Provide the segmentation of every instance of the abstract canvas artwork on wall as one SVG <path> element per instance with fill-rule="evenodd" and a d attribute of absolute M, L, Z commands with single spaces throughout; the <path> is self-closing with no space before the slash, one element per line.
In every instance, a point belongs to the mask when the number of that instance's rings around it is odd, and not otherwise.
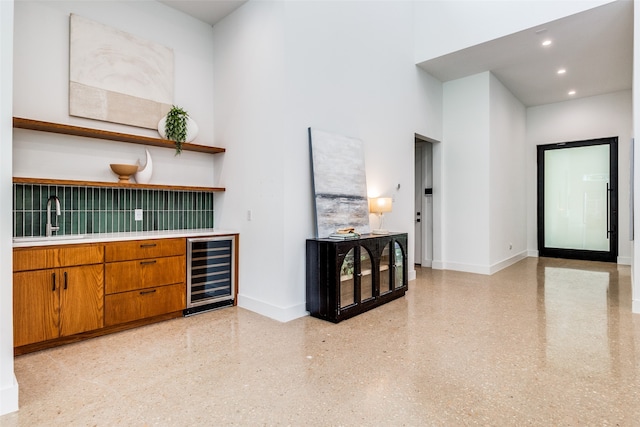
<path fill-rule="evenodd" d="M 336 232 L 337 228 L 354 227 L 357 233 L 366 234 L 370 232 L 366 179 L 363 144 L 360 140 L 309 128 L 309 136 L 312 158 L 312 167 L 316 213 L 317 237 L 324 238 Z"/>
<path fill-rule="evenodd" d="M 157 129 L 158 122 L 169 110 L 173 102 L 174 60 L 172 49 L 152 42 L 141 39 L 127 33 L 79 16 L 71 13 L 70 20 L 70 68 L 69 111 L 70 115 L 118 123 L 153 129 Z"/>

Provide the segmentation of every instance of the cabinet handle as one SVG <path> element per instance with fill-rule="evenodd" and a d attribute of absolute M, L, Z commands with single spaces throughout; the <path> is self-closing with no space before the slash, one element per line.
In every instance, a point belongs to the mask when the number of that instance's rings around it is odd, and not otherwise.
<path fill-rule="evenodd" d="M 55 291 L 56 289 L 56 274 L 54 273 L 52 273 L 52 291 Z"/>
<path fill-rule="evenodd" d="M 68 279 L 67 273 L 65 270 L 64 275 L 64 287 L 65 291 L 67 289 Z"/>
<path fill-rule="evenodd" d="M 141 243 L 140 248 L 146 248 L 155 247 L 158 245 L 154 243 L 150 243 L 152 244 L 142 244 Z"/>
<path fill-rule="evenodd" d="M 141 260 L 140 265 L 151 265 L 156 263 L 157 261 L 158 260 L 154 260 L 150 261 L 142 261 Z"/>
<path fill-rule="evenodd" d="M 144 291 L 140 291 L 139 295 L 140 294 L 141 295 L 151 294 L 156 292 L 158 290 L 154 289 L 152 290 Z"/>

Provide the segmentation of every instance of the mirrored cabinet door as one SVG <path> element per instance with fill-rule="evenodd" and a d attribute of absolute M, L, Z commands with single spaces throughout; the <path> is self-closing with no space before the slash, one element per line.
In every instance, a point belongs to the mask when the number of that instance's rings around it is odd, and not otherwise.
<path fill-rule="evenodd" d="M 380 283 L 380 296 L 391 291 L 391 268 L 390 245 L 388 242 L 384 247 L 379 263 Z"/>
<path fill-rule="evenodd" d="M 405 255 L 401 246 L 397 241 L 394 241 L 394 282 L 395 288 L 401 288 L 404 284 L 404 263 Z"/>
<path fill-rule="evenodd" d="M 356 248 L 351 248 L 345 257 L 340 269 L 340 308 L 347 307 L 355 303 L 355 259 L 355 254 Z"/>
<path fill-rule="evenodd" d="M 363 302 L 374 297 L 373 267 L 372 258 L 368 250 L 360 245 L 360 263 L 359 267 L 360 287 L 361 292 L 360 295 L 360 301 Z"/>

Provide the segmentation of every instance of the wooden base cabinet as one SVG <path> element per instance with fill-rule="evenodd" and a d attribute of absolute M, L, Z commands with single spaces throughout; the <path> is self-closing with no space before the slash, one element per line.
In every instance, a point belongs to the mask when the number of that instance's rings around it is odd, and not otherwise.
<path fill-rule="evenodd" d="M 13 276 L 14 296 L 14 346 L 16 347 L 72 335 L 104 327 L 103 315 L 104 277 L 102 246 L 83 246 L 80 250 L 63 248 L 33 249 L 14 251 L 14 269 L 32 269 L 24 271 L 15 271 Z"/>
<path fill-rule="evenodd" d="M 105 304 L 105 326 L 112 326 L 174 312 L 182 312 L 186 306 L 186 240 L 181 238 L 110 243 L 106 245 L 105 282 L 106 291 Z"/>
<path fill-rule="evenodd" d="M 407 269 L 407 233 L 392 233 L 387 235 L 364 235 L 357 239 L 348 240 L 316 239 L 307 240 L 307 290 L 306 308 L 312 316 L 334 322 L 338 322 L 366 311 L 404 295 L 408 288 Z"/>
<path fill-rule="evenodd" d="M 108 295 L 105 298 L 105 304 L 107 308 L 105 315 L 105 321 L 106 325 L 115 325 L 141 319 L 148 318 L 164 314 L 183 310 L 185 306 L 185 285 L 182 283 L 173 285 L 156 287 Z"/>

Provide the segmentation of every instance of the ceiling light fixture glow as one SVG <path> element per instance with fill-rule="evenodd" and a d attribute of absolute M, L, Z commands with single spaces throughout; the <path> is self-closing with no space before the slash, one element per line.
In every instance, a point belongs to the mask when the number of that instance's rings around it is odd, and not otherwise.
<path fill-rule="evenodd" d="M 568 92 L 568 95 L 572 96 L 576 94 L 576 91 L 574 90 L 572 90 Z"/>
<path fill-rule="evenodd" d="M 566 69 L 562 68 L 558 70 L 557 73 L 557 74 L 561 75 L 566 73 Z"/>
<path fill-rule="evenodd" d="M 550 40 L 546 40 L 542 42 L 542 46 L 546 47 L 551 45 L 552 43 L 552 41 Z"/>

